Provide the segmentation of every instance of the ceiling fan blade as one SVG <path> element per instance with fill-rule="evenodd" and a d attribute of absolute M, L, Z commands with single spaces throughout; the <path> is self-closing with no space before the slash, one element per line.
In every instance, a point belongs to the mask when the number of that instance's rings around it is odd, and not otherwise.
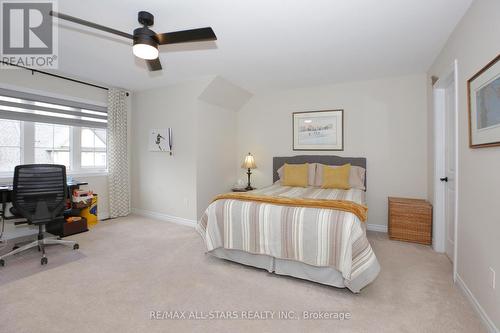
<path fill-rule="evenodd" d="M 126 38 L 133 39 L 133 35 L 114 29 L 101 25 L 91 22 L 84 20 L 68 15 L 61 13 L 50 11 L 50 15 L 61 19 L 82 25 L 99 30 L 118 35 Z"/>
<path fill-rule="evenodd" d="M 218 40 L 214 32 L 211 27 L 205 27 L 207 28 L 202 28 L 180 31 L 158 34 L 156 35 L 159 41 L 159 45 L 167 44 L 171 44 L 189 42 L 207 41 L 214 40 Z"/>
<path fill-rule="evenodd" d="M 155 71 L 162 70 L 161 62 L 160 62 L 159 58 L 155 58 L 157 59 L 150 60 L 146 60 L 147 65 L 149 70 L 151 71 Z"/>

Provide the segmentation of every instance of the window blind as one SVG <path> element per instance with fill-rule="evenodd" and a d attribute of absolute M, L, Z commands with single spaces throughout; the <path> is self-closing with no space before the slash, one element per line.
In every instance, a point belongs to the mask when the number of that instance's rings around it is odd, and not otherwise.
<path fill-rule="evenodd" d="M 0 118 L 25 121 L 46 123 L 95 128 L 107 128 L 107 107 L 52 97 L 0 88 Z"/>

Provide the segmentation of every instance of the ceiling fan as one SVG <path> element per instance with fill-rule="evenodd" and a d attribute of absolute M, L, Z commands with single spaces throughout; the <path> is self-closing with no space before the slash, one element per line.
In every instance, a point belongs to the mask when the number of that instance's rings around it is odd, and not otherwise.
<path fill-rule="evenodd" d="M 154 17 L 151 13 L 144 11 L 138 12 L 138 20 L 143 26 L 134 30 L 132 35 L 124 32 L 88 21 L 61 13 L 50 11 L 50 15 L 58 18 L 99 30 L 125 37 L 133 40 L 133 54 L 137 57 L 145 59 L 150 71 L 157 71 L 162 69 L 160 61 L 158 57 L 159 53 L 158 48 L 159 45 L 171 44 L 191 42 L 218 40 L 211 27 L 202 28 L 157 34 L 148 27 L 154 25 Z"/>

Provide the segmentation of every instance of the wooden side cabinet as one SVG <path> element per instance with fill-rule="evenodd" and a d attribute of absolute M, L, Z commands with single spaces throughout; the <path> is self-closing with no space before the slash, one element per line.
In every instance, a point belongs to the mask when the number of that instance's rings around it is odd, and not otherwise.
<path fill-rule="evenodd" d="M 431 245 L 432 241 L 432 206 L 427 200 L 390 197 L 388 199 L 388 231 L 390 239 L 404 241 L 413 242 L 427 245 Z"/>

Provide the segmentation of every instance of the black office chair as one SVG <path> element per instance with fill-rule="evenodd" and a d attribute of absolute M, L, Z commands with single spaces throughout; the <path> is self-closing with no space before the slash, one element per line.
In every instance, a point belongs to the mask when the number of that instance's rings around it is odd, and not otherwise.
<path fill-rule="evenodd" d="M 45 255 L 45 245 L 52 244 L 61 244 L 71 246 L 75 249 L 79 249 L 79 245 L 74 241 L 64 240 L 57 238 L 44 238 L 43 227 L 50 223 L 61 223 L 64 218 L 63 214 L 65 209 L 67 196 L 66 169 L 64 165 L 41 164 L 33 164 L 29 165 L 20 165 L 15 167 L 12 197 L 12 204 L 17 213 L 26 218 L 29 224 L 38 225 L 39 229 L 37 240 L 23 246 L 19 247 L 0 257 L 0 266 L 4 266 L 5 263 L 4 258 L 37 246 L 42 253 L 41 264 L 47 264 L 48 261 Z"/>

